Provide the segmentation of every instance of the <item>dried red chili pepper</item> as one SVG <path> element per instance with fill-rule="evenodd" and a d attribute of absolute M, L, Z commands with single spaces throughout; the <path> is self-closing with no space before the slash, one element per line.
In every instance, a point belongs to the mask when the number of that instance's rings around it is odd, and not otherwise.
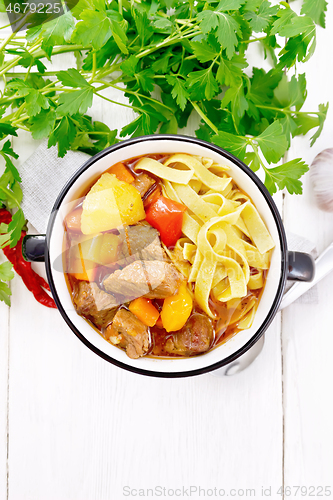
<path fill-rule="evenodd" d="M 27 232 L 22 231 L 20 241 L 11 249 L 10 246 L 3 247 L 3 251 L 6 257 L 13 265 L 14 269 L 21 277 L 28 290 L 32 292 L 37 301 L 43 305 L 50 308 L 56 308 L 56 305 L 52 297 L 50 297 L 44 290 L 50 290 L 48 283 L 31 268 L 31 263 L 24 260 L 22 253 L 22 241 Z M 0 223 L 10 224 L 11 220 L 11 215 L 6 209 L 0 209 Z"/>

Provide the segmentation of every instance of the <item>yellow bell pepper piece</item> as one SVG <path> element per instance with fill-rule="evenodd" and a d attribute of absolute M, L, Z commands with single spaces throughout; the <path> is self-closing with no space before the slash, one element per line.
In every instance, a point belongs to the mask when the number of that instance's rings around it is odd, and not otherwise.
<path fill-rule="evenodd" d="M 161 313 L 161 319 L 164 327 L 167 332 L 175 331 L 179 330 L 184 326 L 192 311 L 193 305 L 193 300 L 191 295 L 187 288 L 185 283 L 180 285 L 178 293 L 175 296 L 167 297 L 164 301 Z"/>

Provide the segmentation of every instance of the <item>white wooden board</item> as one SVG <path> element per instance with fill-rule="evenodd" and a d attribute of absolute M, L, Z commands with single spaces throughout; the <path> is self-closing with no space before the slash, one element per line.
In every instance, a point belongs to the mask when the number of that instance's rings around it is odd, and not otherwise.
<path fill-rule="evenodd" d="M 318 284 L 318 303 L 310 304 L 294 304 L 283 312 L 284 405 L 285 417 L 285 485 L 296 486 L 315 487 L 315 494 L 319 496 L 320 491 L 317 487 L 333 486 L 333 433 L 331 423 L 333 419 L 332 391 L 333 367 L 331 356 L 333 345 L 332 301 L 333 297 L 332 286 L 332 274 Z M 316 207 L 309 173 L 305 179 L 304 196 L 287 196 L 285 202 L 285 224 L 287 229 L 309 239 L 317 244 L 318 251 L 322 252 L 333 240 L 333 213 L 324 213 Z M 331 101 L 333 68 L 327 56 L 333 49 L 332 32 L 330 28 L 333 24 L 333 4 L 329 1 L 327 17 L 327 30 L 318 29 L 316 56 L 305 65 L 308 85 L 308 97 L 304 110 L 315 110 L 319 104 Z M 301 157 L 310 164 L 315 156 L 322 150 L 333 146 L 333 121 L 332 102 L 323 133 L 311 150 L 308 146 L 308 137 L 295 140 L 289 158 Z M 314 491 L 308 488 L 308 494 Z"/>
<path fill-rule="evenodd" d="M 333 369 L 330 360 L 333 338 L 331 315 L 332 301 L 331 276 L 319 284 L 319 304 L 295 304 L 278 316 L 267 333 L 263 352 L 248 369 L 235 377 L 219 378 L 210 375 L 178 380 L 165 380 L 142 377 L 113 367 L 89 351 L 71 332 L 57 312 L 39 306 L 17 277 L 13 283 L 13 303 L 9 319 L 7 308 L 0 303 L 0 498 L 14 500 L 120 500 L 129 491 L 159 487 L 169 489 L 186 488 L 224 489 L 226 496 L 246 497 L 246 489 L 254 488 L 251 498 L 263 498 L 262 486 L 272 499 L 280 499 L 279 486 L 332 486 L 333 455 L 332 412 L 331 398 Z M 333 216 L 321 213 L 315 208 L 308 180 L 303 197 L 285 197 L 284 218 L 287 229 L 314 240 L 321 252 L 333 239 Z M 309 94 L 308 109 L 315 109 L 318 103 L 329 101 L 331 94 L 332 66 L 326 62 L 332 44 L 330 28 L 333 24 L 332 9 L 329 5 L 327 32 L 319 30 L 316 56 L 306 67 Z M 132 111 L 98 100 L 91 111 L 94 118 L 105 122 L 112 128 L 120 128 L 132 119 Z M 289 158 L 301 156 L 308 162 L 323 148 L 332 146 L 333 124 L 330 113 L 323 135 L 313 149 L 308 149 L 308 140 L 296 140 Z M 14 142 L 21 162 L 31 154 L 37 145 L 24 133 Z M 74 66 L 74 61 L 63 55 L 52 69 Z M 7 430 L 9 430 L 8 493 L 7 498 Z M 9 428 L 7 424 L 7 387 L 9 379 Z M 193 134 L 195 118 L 183 133 Z M 204 498 L 198 491 L 191 498 Z M 109 93 L 109 98 L 118 99 L 117 94 Z M 276 200 L 282 208 L 281 196 Z"/>

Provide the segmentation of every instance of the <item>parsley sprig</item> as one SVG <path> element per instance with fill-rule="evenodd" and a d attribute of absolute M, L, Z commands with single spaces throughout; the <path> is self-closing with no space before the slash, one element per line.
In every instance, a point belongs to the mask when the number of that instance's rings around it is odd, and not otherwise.
<path fill-rule="evenodd" d="M 7 165 L 0 181 L 0 202 L 16 212 L 8 227 L 1 226 L 0 246 L 17 244 L 25 220 L 20 205 L 22 197 L 19 174 L 13 163 L 17 156 L 10 146 L 10 136 L 16 136 L 18 128 L 29 131 L 34 139 L 48 138 L 48 146 L 57 145 L 61 158 L 69 150 L 81 150 L 92 155 L 124 137 L 158 133 L 178 133 L 185 127 L 191 114 L 197 114 L 200 122 L 196 133 L 197 137 L 214 143 L 230 151 L 246 162 L 254 172 L 264 171 L 266 188 L 272 193 L 285 188 L 291 193 L 300 194 L 302 189 L 301 177 L 309 168 L 300 157 L 281 164 L 293 137 L 311 132 L 310 146 L 314 143 L 322 131 L 329 104 L 320 104 L 318 111 L 308 112 L 303 111 L 307 93 L 305 74 L 298 74 L 297 64 L 308 60 L 314 53 L 316 42 L 316 26 L 325 27 L 326 0 L 304 0 L 299 16 L 285 0 L 274 6 L 269 0 L 159 0 L 80 0 L 72 10 L 52 21 L 30 29 L 25 33 L 12 34 L 0 41 L 0 75 L 6 85 L 0 97 L 0 139 L 4 141 L 0 153 Z M 106 124 L 92 120 L 87 113 L 97 99 L 113 102 L 101 92 L 109 87 L 124 93 L 128 101 L 116 104 L 132 108 L 137 118 L 120 130 L 109 128 Z M 74 53 L 77 65 L 64 71 L 47 71 L 44 61 L 65 52 Z M 251 44 L 259 45 L 263 56 L 262 64 L 252 68 L 246 55 Z M 262 66 L 267 67 L 267 59 L 272 65 L 268 72 Z"/>

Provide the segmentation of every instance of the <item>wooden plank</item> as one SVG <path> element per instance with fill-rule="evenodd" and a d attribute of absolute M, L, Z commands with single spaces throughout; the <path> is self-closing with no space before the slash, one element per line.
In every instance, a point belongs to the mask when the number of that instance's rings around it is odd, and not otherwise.
<path fill-rule="evenodd" d="M 332 486 L 333 454 L 333 437 L 332 428 L 333 410 L 329 395 L 332 391 L 333 366 L 331 360 L 331 354 L 333 347 L 333 329 L 331 317 L 332 303 L 332 274 L 318 284 L 319 303 L 309 304 L 293 304 L 283 312 L 283 356 L 285 431 L 285 485 L 313 486 L 317 489 L 310 491 L 318 498 L 320 493 L 318 486 Z M 303 197 L 287 196 L 285 202 L 285 222 L 287 229 L 316 242 L 319 252 L 323 251 L 333 240 L 333 214 L 320 211 L 315 204 L 309 176 L 307 174 L 304 186 L 304 193 Z M 306 70 L 308 85 L 308 97 L 304 109 L 314 111 L 320 103 L 325 103 L 330 100 L 332 93 L 331 87 L 332 67 L 328 63 L 327 55 L 333 46 L 331 34 L 333 23 L 333 6 L 328 4 L 327 30 L 318 29 L 318 38 L 315 56 L 306 64 Z M 330 111 L 323 132 L 311 150 L 307 139 L 296 139 L 289 158 L 301 157 L 309 163 L 322 150 L 332 146 L 333 119 Z"/>
<path fill-rule="evenodd" d="M 146 378 L 122 371 L 99 359 L 85 348 L 66 327 L 56 312 L 37 307 L 20 284 L 16 282 L 14 292 L 14 317 L 12 321 L 10 422 L 10 498 L 30 500 L 63 500 L 122 498 L 123 487 L 144 488 L 160 485 L 170 488 L 192 485 L 207 488 L 256 488 L 260 485 L 273 485 L 276 491 L 282 479 L 282 433 L 279 320 L 275 322 L 268 335 L 264 352 L 249 369 L 238 376 L 220 379 L 209 375 L 183 380 L 162 380 Z M 24 315 L 26 327 L 22 330 L 22 315 Z M 258 456 L 261 464 L 258 469 Z"/>
<path fill-rule="evenodd" d="M 9 326 L 9 314 L 8 307 L 2 302 L 0 302 L 0 498 L 4 499 L 7 498 L 7 443 L 8 421 L 8 348 Z M 5 261 L 1 251 L 0 262 L 1 263 Z"/>
<path fill-rule="evenodd" d="M 8 367 L 9 365 L 9 308 L 4 302 L 0 301 L 0 498 L 3 499 L 7 498 L 7 457 L 8 449 L 7 445 L 8 431 L 8 395 L 9 373 Z M 4 172 L 5 166 L 5 161 L 1 156 L 0 165 L 0 176 Z M 2 251 L 0 249 L 0 264 L 7 261 Z M 4 38 L 10 34 L 9 29 L 4 29 L 1 36 Z M 3 23 L 4 18 L 8 19 L 6 14 L 0 14 L 0 23 Z M 0 82 L 1 92 L 4 88 L 4 83 Z"/>

